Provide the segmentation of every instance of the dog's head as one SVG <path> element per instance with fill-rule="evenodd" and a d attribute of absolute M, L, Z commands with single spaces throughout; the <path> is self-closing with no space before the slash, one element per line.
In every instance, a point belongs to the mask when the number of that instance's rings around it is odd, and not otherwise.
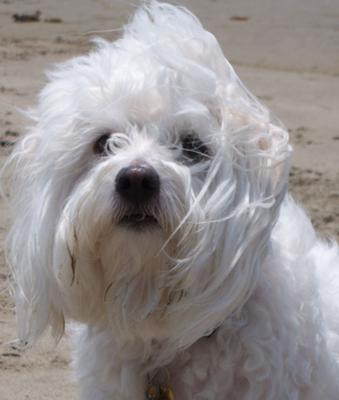
<path fill-rule="evenodd" d="M 219 322 L 242 306 L 255 286 L 274 222 L 286 187 L 289 150 L 286 131 L 273 122 L 269 113 L 243 86 L 222 53 L 216 39 L 186 10 L 169 5 L 152 2 L 138 10 L 132 22 L 126 27 L 122 38 L 113 43 L 99 40 L 95 51 L 62 64 L 49 75 L 50 81 L 41 94 L 39 103 L 33 114 L 34 124 L 27 136 L 18 144 L 6 167 L 12 173 L 11 198 L 13 223 L 9 238 L 9 259 L 15 275 L 17 307 L 21 338 L 35 339 L 50 322 L 57 333 L 63 329 L 63 315 L 88 323 L 112 324 L 116 337 L 172 338 L 179 346 L 185 346 L 214 329 Z"/>

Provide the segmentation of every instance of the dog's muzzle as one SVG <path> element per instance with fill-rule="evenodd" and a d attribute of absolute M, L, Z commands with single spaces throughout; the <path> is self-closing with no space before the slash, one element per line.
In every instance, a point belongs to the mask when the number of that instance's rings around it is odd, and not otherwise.
<path fill-rule="evenodd" d="M 134 164 L 124 168 L 122 168 L 116 176 L 115 185 L 116 192 L 124 203 L 126 203 L 128 211 L 119 223 L 132 227 L 142 227 L 157 224 L 157 221 L 153 214 L 147 211 L 153 208 L 154 203 L 156 203 L 160 192 L 160 178 L 155 169 L 146 163 Z"/>

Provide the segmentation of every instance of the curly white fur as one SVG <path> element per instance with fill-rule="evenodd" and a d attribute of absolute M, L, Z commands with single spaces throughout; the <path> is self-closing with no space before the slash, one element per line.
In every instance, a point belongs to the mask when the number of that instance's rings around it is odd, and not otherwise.
<path fill-rule="evenodd" d="M 287 131 L 244 87 L 223 54 L 214 36 L 203 29 L 199 21 L 185 9 L 152 1 L 137 10 L 133 19 L 125 28 L 122 38 L 112 44 L 98 39 L 95 51 L 62 64 L 49 74 L 50 81 L 41 93 L 39 103 L 31 115 L 34 122 L 28 134 L 16 147 L 5 168 L 11 179 L 12 227 L 8 237 L 8 257 L 15 279 L 19 337 L 25 343 L 33 343 L 50 324 L 57 339 L 63 334 L 65 318 L 78 322 L 75 334 L 75 365 L 84 400 L 105 400 L 144 399 L 144 386 L 147 379 L 160 383 L 169 380 L 177 400 L 240 399 L 257 400 L 334 400 L 339 398 L 339 318 L 338 313 L 339 257 L 337 244 L 320 243 L 306 215 L 286 194 L 290 150 Z M 136 161 L 145 161 L 158 172 L 161 182 L 158 206 L 150 205 L 148 210 L 157 220 L 159 228 L 140 231 L 121 227 L 118 220 L 128 211 L 113 191 L 119 170 Z M 183 132 L 194 132 L 211 151 L 208 158 L 193 165 L 182 162 L 181 139 Z M 104 132 L 112 133 L 108 141 L 109 157 L 99 157 L 93 153 L 93 144 Z"/>

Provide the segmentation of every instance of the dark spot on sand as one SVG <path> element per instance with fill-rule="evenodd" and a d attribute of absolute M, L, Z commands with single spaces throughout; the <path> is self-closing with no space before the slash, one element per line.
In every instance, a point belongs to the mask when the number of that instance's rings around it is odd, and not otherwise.
<path fill-rule="evenodd" d="M 249 17 L 245 16 L 234 16 L 230 17 L 231 22 L 232 21 L 245 22 L 249 20 Z"/>

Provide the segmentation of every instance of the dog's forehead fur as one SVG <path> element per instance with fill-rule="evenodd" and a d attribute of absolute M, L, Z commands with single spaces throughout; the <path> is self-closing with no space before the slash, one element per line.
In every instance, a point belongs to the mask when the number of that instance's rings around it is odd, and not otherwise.
<path fill-rule="evenodd" d="M 88 55 L 70 60 L 49 73 L 51 83 L 42 91 L 40 106 L 40 124 L 44 123 L 44 114 L 49 125 L 51 116 L 58 121 L 58 126 L 64 125 L 63 133 L 76 130 L 75 136 L 107 129 L 117 130 L 125 128 L 127 124 L 157 124 L 159 128 L 170 130 L 180 129 L 191 125 L 195 128 L 207 133 L 215 123 L 226 128 L 218 132 L 229 135 L 249 124 L 271 124 L 271 115 L 242 85 L 230 64 L 226 60 L 214 36 L 203 28 L 198 20 L 186 10 L 159 3 L 156 7 L 138 9 L 132 21 L 126 26 L 122 37 L 113 43 L 98 38 L 97 48 Z M 261 125 L 261 131 L 268 130 L 267 126 Z M 54 135 L 49 127 L 48 136 Z"/>
<path fill-rule="evenodd" d="M 226 86 L 225 75 L 228 68 L 215 38 L 202 27 L 195 17 L 185 11 L 165 12 L 159 8 L 150 15 L 144 9 L 138 11 L 133 20 L 126 28 L 122 38 L 113 43 L 101 40 L 97 40 L 97 49 L 86 56 L 75 58 L 49 74 L 52 82 L 43 92 L 42 97 L 47 93 L 49 98 L 55 92 L 55 102 L 62 94 L 65 108 L 59 111 L 62 115 L 66 109 L 76 111 L 80 118 L 92 124 L 97 123 L 111 125 L 129 122 L 159 122 L 180 114 L 199 111 L 203 114 L 210 108 L 217 109 L 216 104 L 221 85 Z"/>

